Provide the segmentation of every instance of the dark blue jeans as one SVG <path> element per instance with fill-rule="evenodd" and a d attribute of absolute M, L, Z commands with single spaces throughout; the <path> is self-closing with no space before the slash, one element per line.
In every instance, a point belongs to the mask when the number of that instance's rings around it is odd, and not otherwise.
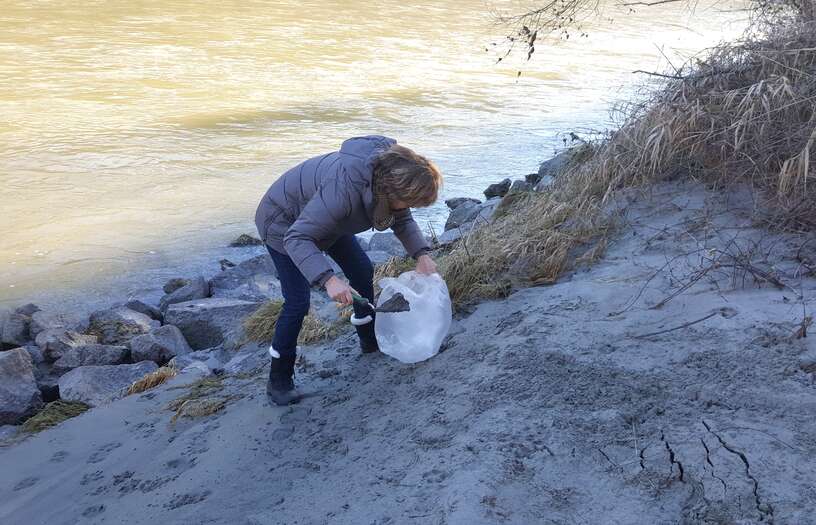
<path fill-rule="evenodd" d="M 308 313 L 310 305 L 310 285 L 289 256 L 267 247 L 279 275 L 284 302 L 281 312 L 277 321 L 272 345 L 283 357 L 294 356 L 298 337 L 304 318 Z M 373 276 L 373 265 L 353 235 L 346 235 L 337 240 L 326 252 L 340 267 L 354 289 L 370 301 L 374 303 Z M 355 305 L 355 316 L 361 318 L 372 313 Z"/>

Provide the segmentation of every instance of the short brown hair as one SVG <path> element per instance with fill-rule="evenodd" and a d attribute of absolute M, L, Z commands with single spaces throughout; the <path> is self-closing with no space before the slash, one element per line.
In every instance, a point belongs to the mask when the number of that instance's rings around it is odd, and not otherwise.
<path fill-rule="evenodd" d="M 440 172 L 434 164 L 426 158 L 403 146 L 394 144 L 375 160 L 373 168 L 373 180 L 374 192 L 377 199 L 396 199 L 404 202 L 411 207 L 422 207 L 429 206 L 437 200 L 439 190 L 442 184 L 442 177 Z"/>

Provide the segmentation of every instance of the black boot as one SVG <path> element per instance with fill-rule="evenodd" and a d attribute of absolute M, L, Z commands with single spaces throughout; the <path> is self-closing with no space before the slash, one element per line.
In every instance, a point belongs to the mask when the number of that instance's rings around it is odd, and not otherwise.
<path fill-rule="evenodd" d="M 270 402 L 281 407 L 299 402 L 302 396 L 295 388 L 293 379 L 294 373 L 295 356 L 294 352 L 290 355 L 283 355 L 278 358 L 272 358 L 267 386 L 267 397 Z"/>
<path fill-rule="evenodd" d="M 358 337 L 360 341 L 361 352 L 365 354 L 378 352 L 380 350 L 376 338 L 374 330 L 374 322 L 372 321 L 366 324 L 360 325 L 355 325 Z"/>

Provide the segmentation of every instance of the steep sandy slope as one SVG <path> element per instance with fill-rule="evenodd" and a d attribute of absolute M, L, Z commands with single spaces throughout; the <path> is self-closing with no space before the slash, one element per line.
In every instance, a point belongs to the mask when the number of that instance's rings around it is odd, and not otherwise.
<path fill-rule="evenodd" d="M 298 380 L 317 394 L 291 409 L 265 406 L 264 383 L 263 349 L 246 348 L 245 373 L 228 377 L 214 396 L 229 399 L 225 408 L 213 416 L 172 422 L 165 404 L 186 391 L 165 387 L 100 408 L 0 452 L 0 523 L 211 523 L 290 524 L 665 523 L 734 522 L 815 523 L 816 502 L 816 384 L 799 364 L 813 349 L 812 338 L 794 337 L 816 289 L 816 280 L 807 276 L 808 248 L 798 239 L 770 234 L 752 226 L 745 194 L 726 199 L 697 187 L 662 186 L 647 197 L 633 195 L 619 239 L 610 245 L 602 260 L 553 286 L 522 290 L 503 301 L 484 303 L 456 322 L 440 356 L 411 367 L 382 356 L 360 356 L 350 334 L 326 346 L 307 349 Z M 688 326 L 653 336 L 648 335 L 704 319 Z"/>

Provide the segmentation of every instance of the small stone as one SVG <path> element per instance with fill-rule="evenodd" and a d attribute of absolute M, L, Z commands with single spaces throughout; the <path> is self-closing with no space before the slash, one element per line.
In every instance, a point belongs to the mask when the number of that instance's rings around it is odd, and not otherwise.
<path fill-rule="evenodd" d="M 800 369 L 807 373 L 816 373 L 816 351 L 809 351 L 799 357 L 799 365 Z"/>
<path fill-rule="evenodd" d="M 487 199 L 490 199 L 496 197 L 502 197 L 507 194 L 511 186 L 512 182 L 508 177 L 499 183 L 492 184 L 483 192 Z"/>
<path fill-rule="evenodd" d="M 232 268 L 236 266 L 236 264 L 231 261 L 227 259 L 223 259 L 219 260 L 219 262 L 220 267 L 221 271 L 224 271 L 230 268 Z"/>
<path fill-rule="evenodd" d="M 260 239 L 248 234 L 240 234 L 234 241 L 230 243 L 229 247 L 235 247 L 256 246 L 264 243 Z"/>

